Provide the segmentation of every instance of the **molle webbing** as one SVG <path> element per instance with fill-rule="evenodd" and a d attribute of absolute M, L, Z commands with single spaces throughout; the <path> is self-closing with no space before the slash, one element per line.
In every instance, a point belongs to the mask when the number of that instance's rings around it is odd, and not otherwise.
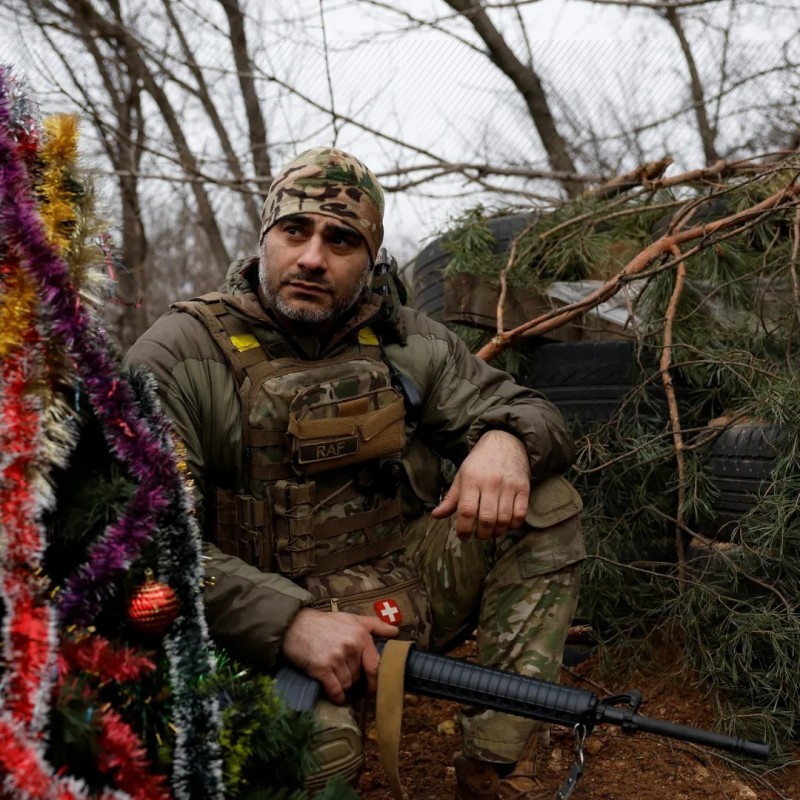
<path fill-rule="evenodd" d="M 226 554 L 237 556 L 249 564 L 265 569 L 271 569 L 273 546 L 268 508 L 265 500 L 257 500 L 251 496 L 237 494 L 230 490 L 216 489 L 215 493 L 213 538 L 218 547 Z"/>
<path fill-rule="evenodd" d="M 275 512 L 274 525 L 274 556 L 280 571 L 289 576 L 323 574 L 375 558 L 402 547 L 402 531 L 398 524 L 396 531 L 380 538 L 374 536 L 373 529 L 377 526 L 400 518 L 399 503 L 385 502 L 371 510 L 351 513 L 344 517 L 328 519 L 316 525 L 313 521 L 315 488 L 314 482 L 299 484 L 287 481 L 278 481 L 269 487 L 269 498 Z M 363 531 L 364 542 L 350 545 L 340 551 L 326 552 L 323 559 L 319 561 L 317 544 L 333 537 Z"/>
<path fill-rule="evenodd" d="M 290 459 L 289 436 L 328 436 L 351 432 L 354 418 L 358 421 L 358 435 L 368 444 L 382 436 L 387 424 L 402 424 L 403 402 L 384 406 L 362 417 L 290 420 L 274 428 L 252 428 L 258 393 L 267 381 L 353 361 L 353 352 L 346 352 L 318 361 L 305 362 L 293 354 L 273 359 L 245 321 L 233 313 L 221 293 L 210 293 L 192 302 L 176 306 L 204 322 L 228 362 L 240 399 L 244 493 L 218 489 L 215 496 L 216 518 L 213 533 L 219 548 L 263 569 L 276 569 L 289 577 L 320 575 L 370 560 L 402 548 L 399 496 L 379 498 L 376 507 L 364 509 L 365 492 L 358 483 L 333 484 L 334 492 L 323 492 L 338 504 L 338 510 L 319 520 L 317 512 L 328 507 L 326 500 L 320 500 L 316 483 L 298 476 Z M 359 357 L 383 364 L 380 345 L 359 343 Z M 353 400 L 342 399 L 340 406 L 357 415 L 368 402 L 363 396 Z M 266 484 L 266 497 L 258 499 L 246 493 L 253 484 Z M 330 541 L 338 537 L 356 541 L 341 547 Z M 325 473 L 334 476 L 342 472 L 335 470 Z M 376 529 L 385 535 L 376 538 Z"/>
<path fill-rule="evenodd" d="M 399 511 L 391 505 L 384 505 L 367 511 L 355 513 L 348 516 L 335 519 L 330 519 L 317 525 L 301 526 L 297 524 L 301 519 L 296 517 L 282 518 L 277 519 L 274 524 L 277 538 L 286 537 L 292 540 L 300 527 L 307 528 L 309 535 L 316 541 L 321 541 L 348 533 L 365 530 L 369 539 L 369 531 L 373 527 L 399 518 Z M 379 541 L 386 544 L 385 537 Z"/>

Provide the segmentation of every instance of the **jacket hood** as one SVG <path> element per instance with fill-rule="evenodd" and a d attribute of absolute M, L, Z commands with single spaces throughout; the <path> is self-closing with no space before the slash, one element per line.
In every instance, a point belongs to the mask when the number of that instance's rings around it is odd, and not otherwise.
<path fill-rule="evenodd" d="M 254 293 L 257 285 L 258 265 L 258 256 L 250 256 L 232 262 L 228 268 L 223 286 L 220 291 L 225 294 L 236 295 Z"/>

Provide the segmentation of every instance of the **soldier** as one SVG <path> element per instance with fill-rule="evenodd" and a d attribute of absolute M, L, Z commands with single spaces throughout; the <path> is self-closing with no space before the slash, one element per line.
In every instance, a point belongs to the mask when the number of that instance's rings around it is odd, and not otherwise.
<path fill-rule="evenodd" d="M 577 493 L 561 475 L 571 465 L 573 445 L 560 414 L 545 399 L 470 354 L 461 340 L 443 326 L 400 304 L 396 275 L 372 275 L 383 236 L 383 193 L 374 175 L 355 157 L 336 149 L 318 148 L 301 153 L 276 176 L 264 205 L 258 255 L 231 264 L 223 290 L 175 305 L 130 349 L 127 364 L 147 366 L 156 377 L 162 402 L 186 448 L 207 555 L 205 600 L 211 636 L 236 657 L 271 671 L 284 658 L 322 683 L 326 697 L 315 710 L 323 729 L 317 740 L 318 771 L 308 778 L 308 788 L 316 792 L 336 772 L 355 782 L 364 762 L 361 730 L 345 694 L 362 676 L 374 691 L 379 658 L 372 637 L 413 637 L 419 647 L 445 652 L 476 629 L 480 663 L 557 681 L 563 644 L 576 604 L 579 562 L 584 558 Z M 473 708 L 461 711 L 462 753 L 456 761 L 457 797 L 466 800 L 537 796 L 530 766 L 535 743 L 547 738 L 546 727 L 533 721 Z M 443 498 L 438 456 L 451 460 L 459 469 Z"/>

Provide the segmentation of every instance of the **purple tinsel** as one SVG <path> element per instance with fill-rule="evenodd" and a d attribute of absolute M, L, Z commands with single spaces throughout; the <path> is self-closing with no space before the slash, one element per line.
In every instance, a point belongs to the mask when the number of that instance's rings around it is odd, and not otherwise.
<path fill-rule="evenodd" d="M 15 155 L 9 132 L 10 113 L 4 71 L 0 68 L 0 228 L 40 290 L 41 310 L 47 315 L 48 333 L 60 339 L 99 419 L 109 447 L 139 483 L 122 516 L 90 547 L 87 561 L 68 581 L 58 600 L 61 620 L 87 626 L 100 610 L 105 599 L 115 593 L 118 575 L 127 570 L 140 554 L 142 546 L 155 535 L 161 548 L 160 563 L 170 569 L 180 601 L 181 615 L 165 641 L 175 702 L 176 738 L 173 754 L 173 790 L 177 800 L 223 797 L 223 779 L 219 744 L 220 718 L 216 698 L 200 691 L 203 677 L 211 670 L 208 635 L 200 593 L 200 538 L 191 511 L 187 490 L 177 467 L 169 423 L 158 407 L 154 386 L 148 384 L 137 391 L 129 376 L 121 374 L 112 344 L 84 306 L 69 276 L 69 268 L 47 241 L 27 184 L 26 172 Z"/>
<path fill-rule="evenodd" d="M 129 468 L 138 485 L 121 518 L 109 527 L 90 549 L 87 562 L 67 583 L 58 600 L 62 619 L 80 625 L 88 625 L 101 608 L 104 600 L 115 588 L 115 577 L 135 560 L 168 502 L 164 487 L 169 478 L 168 457 L 158 439 L 139 416 L 131 387 L 120 375 L 112 356 L 113 346 L 102 331 L 92 327 L 91 318 L 70 278 L 67 265 L 47 240 L 34 201 L 29 195 L 24 168 L 14 156 L 14 142 L 9 138 L 10 112 L 0 75 L 0 163 L 4 164 L 0 178 L 0 213 L 6 241 L 19 254 L 21 263 L 42 288 L 42 308 L 49 318 L 52 333 L 60 339 L 96 411 L 109 447 Z"/>

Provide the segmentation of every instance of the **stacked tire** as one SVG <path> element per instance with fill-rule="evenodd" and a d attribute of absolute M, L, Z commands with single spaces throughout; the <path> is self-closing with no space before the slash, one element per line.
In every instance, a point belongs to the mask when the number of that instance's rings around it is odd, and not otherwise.
<path fill-rule="evenodd" d="M 596 421 L 605 421 L 611 418 L 624 399 L 639 382 L 634 341 L 614 341 L 556 342 L 537 344 L 526 354 L 525 365 L 518 378 L 521 384 L 538 390 L 557 407 L 571 424 L 581 427 Z"/>
<path fill-rule="evenodd" d="M 714 535 L 721 541 L 729 541 L 741 518 L 753 508 L 760 498 L 769 490 L 776 461 L 787 446 L 790 437 L 788 429 L 772 424 L 750 422 L 734 424 L 722 431 L 710 447 L 709 469 L 716 494 L 713 504 L 716 517 Z"/>
<path fill-rule="evenodd" d="M 716 587 L 728 597 L 746 599 L 763 591 L 763 581 L 772 582 L 775 576 L 769 574 L 769 560 L 765 561 L 746 544 L 746 529 L 742 529 L 742 520 L 773 487 L 775 466 L 790 443 L 790 431 L 773 423 L 743 422 L 726 427 L 712 443 L 709 453 L 709 471 L 715 492 L 712 502 L 713 517 L 705 531 L 704 539 L 692 538 L 687 549 L 688 566 L 695 579 Z M 746 576 L 757 574 L 762 582 L 747 580 Z"/>
<path fill-rule="evenodd" d="M 447 246 L 448 236 L 444 235 L 432 241 L 416 256 L 412 270 L 413 307 L 425 313 L 431 318 L 442 321 L 444 312 L 444 286 L 443 271 L 453 256 Z M 506 215 L 490 219 L 485 224 L 494 237 L 494 246 L 493 253 L 497 255 L 507 252 L 514 238 L 534 220 L 534 213 Z"/>

